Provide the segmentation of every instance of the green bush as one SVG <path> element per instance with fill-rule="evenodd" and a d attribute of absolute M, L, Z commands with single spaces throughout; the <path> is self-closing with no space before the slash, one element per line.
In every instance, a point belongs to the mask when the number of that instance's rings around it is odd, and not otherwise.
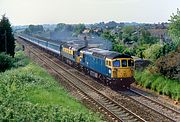
<path fill-rule="evenodd" d="M 0 53 L 0 72 L 4 72 L 6 70 L 13 68 L 23 67 L 27 65 L 28 63 L 29 65 L 29 59 L 25 55 L 22 50 L 20 50 L 15 53 L 15 57 L 13 58 L 5 53 Z"/>
<path fill-rule="evenodd" d="M 163 91 L 162 91 L 164 95 L 170 96 L 171 98 L 171 92 L 172 92 L 170 88 L 171 84 L 167 83 L 166 83 L 163 88 Z"/>
<path fill-rule="evenodd" d="M 14 59 L 13 66 L 14 68 L 23 67 L 27 65 L 27 63 L 28 65 L 30 61 L 27 56 L 26 57 L 24 53 L 21 49 L 20 51 L 16 52 Z"/>
<path fill-rule="evenodd" d="M 4 53 L 0 53 L 0 72 L 4 72 L 5 70 L 10 69 L 13 65 L 13 58 L 10 56 Z"/>
<path fill-rule="evenodd" d="M 151 88 L 152 81 L 147 79 L 144 84 L 144 87 L 147 88 Z"/>
<path fill-rule="evenodd" d="M 145 58 L 149 59 L 154 60 L 160 57 L 162 52 L 161 49 L 162 51 L 162 46 L 159 44 L 154 44 L 152 45 L 147 49 L 144 51 L 144 54 Z"/>
<path fill-rule="evenodd" d="M 158 92 L 162 94 L 162 90 L 164 86 L 164 83 L 166 82 L 162 82 L 166 80 L 162 77 L 159 77 L 153 82 L 155 86 L 154 89 Z"/>
<path fill-rule="evenodd" d="M 179 62 L 180 56 L 180 47 L 179 45 L 179 49 L 178 51 L 178 47 L 176 51 L 171 52 L 165 56 L 160 57 L 157 61 L 156 59 L 155 65 L 157 66 L 158 72 L 165 76 L 170 78 L 173 79 L 180 80 L 180 60 Z"/>
<path fill-rule="evenodd" d="M 137 82 L 137 84 L 138 84 L 146 88 L 148 88 L 158 92 L 160 94 L 166 95 L 173 99 L 178 100 L 180 100 L 180 83 L 176 80 L 172 80 L 158 74 L 153 74 L 147 70 L 145 70 L 142 72 L 136 71 L 135 74 L 135 78 Z"/>

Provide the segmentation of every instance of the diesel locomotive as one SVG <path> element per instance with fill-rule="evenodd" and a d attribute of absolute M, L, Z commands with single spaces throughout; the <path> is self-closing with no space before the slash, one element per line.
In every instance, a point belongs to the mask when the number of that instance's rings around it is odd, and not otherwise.
<path fill-rule="evenodd" d="M 130 87 L 130 83 L 131 84 L 135 81 L 134 76 L 134 61 L 132 57 L 128 55 L 124 54 L 121 54 L 117 52 L 90 47 L 88 47 L 87 43 L 77 44 L 72 42 L 70 43 L 63 43 L 47 41 L 36 38 L 30 37 L 32 36 L 19 35 L 20 38 L 30 42 L 40 47 L 57 56 L 64 62 L 68 64 L 73 67 L 78 68 L 76 69 L 80 70 L 93 77 L 104 84 L 114 88 L 125 88 Z"/>

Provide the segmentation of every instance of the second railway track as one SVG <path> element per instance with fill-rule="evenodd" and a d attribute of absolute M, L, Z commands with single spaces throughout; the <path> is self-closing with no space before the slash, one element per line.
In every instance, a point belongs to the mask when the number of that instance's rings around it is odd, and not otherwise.
<path fill-rule="evenodd" d="M 167 106 L 152 98 L 145 95 L 134 89 L 129 89 L 126 94 L 131 98 L 136 101 L 139 102 L 150 109 L 152 109 L 160 114 L 165 116 L 171 120 L 174 121 L 179 122 L 180 120 L 180 111 L 177 110 L 173 108 Z"/>

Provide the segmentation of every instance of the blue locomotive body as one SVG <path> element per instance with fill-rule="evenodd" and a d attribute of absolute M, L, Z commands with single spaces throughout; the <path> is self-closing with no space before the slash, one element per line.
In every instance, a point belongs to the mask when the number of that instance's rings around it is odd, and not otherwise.
<path fill-rule="evenodd" d="M 105 57 L 101 56 L 94 55 L 94 53 L 89 50 L 93 50 L 92 49 L 88 49 L 80 53 L 83 53 L 83 56 L 80 62 L 81 65 L 90 69 L 91 69 L 90 74 L 92 76 L 96 77 L 96 78 L 98 77 L 96 73 L 95 72 L 101 73 L 103 75 L 108 77 L 112 77 L 111 76 L 109 72 L 109 68 L 107 66 L 106 68 L 105 61 Z"/>

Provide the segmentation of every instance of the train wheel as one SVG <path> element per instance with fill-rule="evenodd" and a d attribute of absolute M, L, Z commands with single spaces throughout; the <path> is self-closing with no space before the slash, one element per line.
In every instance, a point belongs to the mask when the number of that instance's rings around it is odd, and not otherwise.
<path fill-rule="evenodd" d="M 109 86 L 109 81 L 110 80 L 106 79 L 106 84 L 104 85 Z"/>
<path fill-rule="evenodd" d="M 99 79 L 102 83 L 104 81 L 103 77 L 100 73 L 99 75 Z"/>

